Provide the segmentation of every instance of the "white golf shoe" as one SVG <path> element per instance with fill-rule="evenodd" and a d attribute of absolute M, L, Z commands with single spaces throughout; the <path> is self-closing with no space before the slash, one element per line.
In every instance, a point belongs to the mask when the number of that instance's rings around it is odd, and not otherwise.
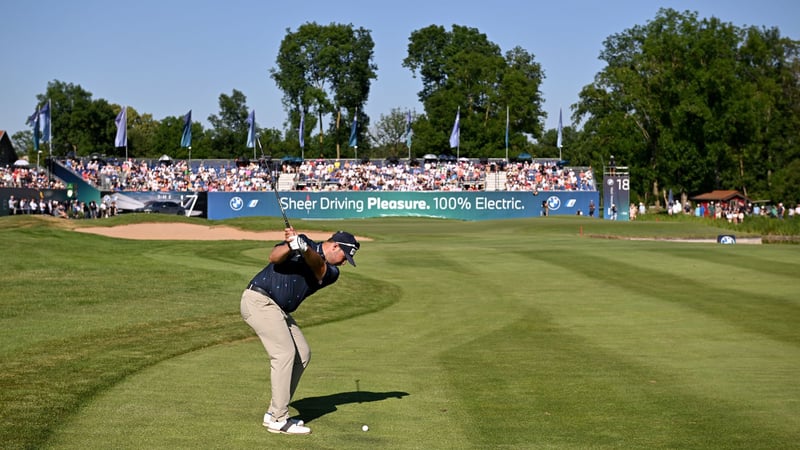
<path fill-rule="evenodd" d="M 270 413 L 265 413 L 263 424 L 269 432 L 287 434 L 311 434 L 311 428 L 304 426 L 303 420 L 289 419 L 282 421 L 275 421 Z"/>

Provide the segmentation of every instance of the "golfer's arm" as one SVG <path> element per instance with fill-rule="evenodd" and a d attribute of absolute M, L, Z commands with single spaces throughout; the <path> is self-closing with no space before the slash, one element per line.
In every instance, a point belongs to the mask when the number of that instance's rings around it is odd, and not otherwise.
<path fill-rule="evenodd" d="M 284 261 L 288 258 L 291 253 L 291 250 L 288 244 L 283 245 L 278 245 L 273 248 L 269 256 L 269 262 L 276 264 L 280 263 Z"/>
<path fill-rule="evenodd" d="M 321 282 L 324 277 L 327 270 L 327 265 L 320 255 L 317 252 L 310 248 L 302 253 L 304 257 L 306 262 L 311 269 L 318 281 Z"/>

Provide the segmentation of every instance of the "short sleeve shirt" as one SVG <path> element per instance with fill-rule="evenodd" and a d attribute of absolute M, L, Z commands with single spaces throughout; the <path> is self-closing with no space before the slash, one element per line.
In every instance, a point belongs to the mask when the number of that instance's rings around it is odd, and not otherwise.
<path fill-rule="evenodd" d="M 284 261 L 278 264 L 270 263 L 251 280 L 252 284 L 266 291 L 269 297 L 285 311 L 290 313 L 296 310 L 305 299 L 319 290 L 336 282 L 340 274 L 339 268 L 326 262 L 327 269 L 323 279 L 319 282 L 311 269 L 305 261 L 303 256 L 296 252 Z M 308 242 L 309 247 L 324 257 L 322 249 L 322 243 L 313 242 L 303 234 L 298 237 Z M 288 245 L 285 243 L 278 243 L 277 245 Z"/>

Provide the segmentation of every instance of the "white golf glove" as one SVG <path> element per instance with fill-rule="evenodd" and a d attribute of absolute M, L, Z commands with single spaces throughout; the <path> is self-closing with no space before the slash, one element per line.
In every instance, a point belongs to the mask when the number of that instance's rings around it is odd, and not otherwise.
<path fill-rule="evenodd" d="M 288 241 L 290 249 L 294 250 L 298 250 L 304 252 L 307 250 L 308 246 L 305 240 L 294 234 Z"/>

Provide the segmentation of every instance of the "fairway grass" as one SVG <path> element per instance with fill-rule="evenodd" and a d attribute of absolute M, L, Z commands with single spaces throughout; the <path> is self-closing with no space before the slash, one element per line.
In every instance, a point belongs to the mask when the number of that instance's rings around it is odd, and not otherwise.
<path fill-rule="evenodd" d="M 314 430 L 310 437 L 268 434 L 260 422 L 269 400 L 268 357 L 237 312 L 241 289 L 262 264 L 271 243 L 228 241 L 222 242 L 126 241 L 81 234 L 42 223 L 5 218 L 0 221 L 0 242 L 10 255 L 0 282 L 0 392 L 3 448 L 383 448 L 708 449 L 797 448 L 800 441 L 800 307 L 800 247 L 777 245 L 727 245 L 592 238 L 588 236 L 713 238 L 720 230 L 693 223 L 612 223 L 584 218 L 554 218 L 485 222 L 461 222 L 427 219 L 384 219 L 302 223 L 303 229 L 346 229 L 373 239 L 361 247 L 357 268 L 345 266 L 340 282 L 308 299 L 295 314 L 312 348 L 311 363 L 291 406 Z M 249 230 L 281 227 L 280 221 L 240 219 L 223 223 Z"/>

